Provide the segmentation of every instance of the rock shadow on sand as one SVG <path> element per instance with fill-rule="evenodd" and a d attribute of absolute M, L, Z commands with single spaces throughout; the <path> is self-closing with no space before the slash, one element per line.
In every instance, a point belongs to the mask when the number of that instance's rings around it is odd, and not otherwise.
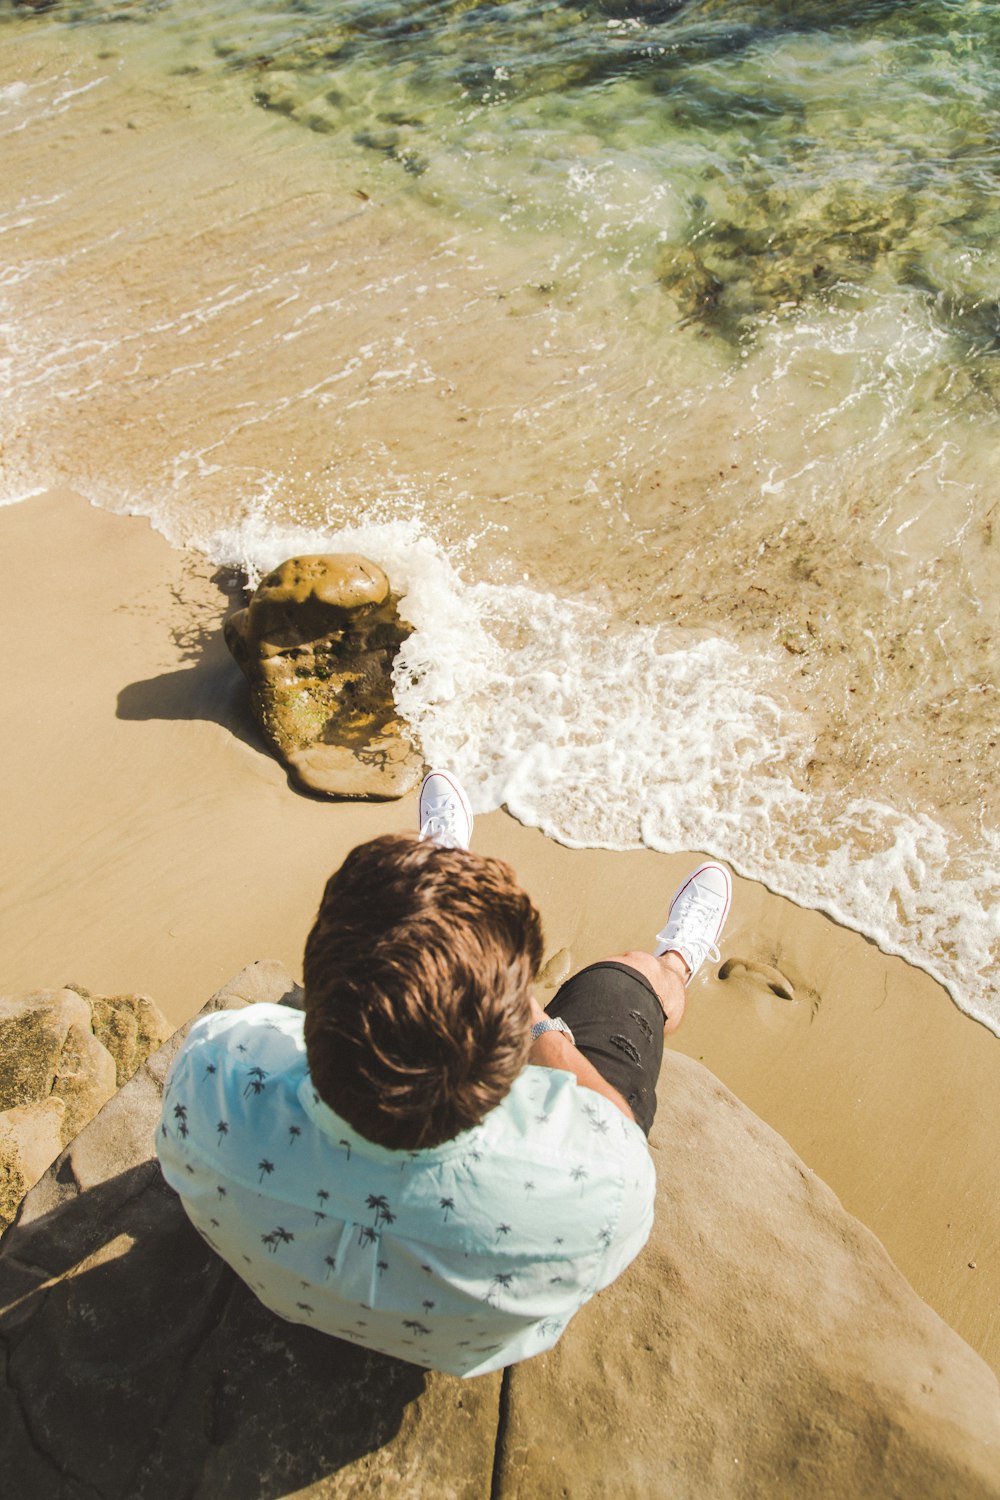
<path fill-rule="evenodd" d="M 120 690 L 117 700 L 117 718 L 127 721 L 173 720 L 189 721 L 204 720 L 218 724 L 252 749 L 267 755 L 268 749 L 247 702 L 244 680 L 226 645 L 224 633 L 225 620 L 242 608 L 245 595 L 230 571 L 221 569 L 211 579 L 228 601 L 225 608 L 211 618 L 203 608 L 187 620 L 183 630 L 172 630 L 173 641 L 181 660 L 190 664 L 127 685 Z"/>

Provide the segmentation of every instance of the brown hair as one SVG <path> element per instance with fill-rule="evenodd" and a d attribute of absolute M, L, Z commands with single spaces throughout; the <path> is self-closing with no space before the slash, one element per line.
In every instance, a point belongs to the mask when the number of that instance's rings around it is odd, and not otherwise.
<path fill-rule="evenodd" d="M 304 953 L 305 1037 L 310 1074 L 319 1097 L 364 1137 L 392 1150 L 437 1146 L 478 1123 L 506 1095 L 526 1060 L 530 1038 L 528 989 L 542 956 L 540 916 L 505 862 L 399 835 L 379 837 L 354 849 L 328 882 Z"/>

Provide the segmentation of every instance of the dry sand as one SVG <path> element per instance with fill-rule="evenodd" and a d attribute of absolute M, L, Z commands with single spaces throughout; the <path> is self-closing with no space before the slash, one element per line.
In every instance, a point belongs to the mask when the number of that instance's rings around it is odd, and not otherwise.
<path fill-rule="evenodd" d="M 6 655 L 7 731 L 2 751 L 7 810 L 0 927 L 5 992 L 77 982 L 96 992 L 144 991 L 179 1023 L 252 958 L 277 957 L 295 974 L 323 882 L 351 845 L 375 833 L 413 826 L 414 798 L 386 805 L 334 804 L 301 796 L 262 748 L 246 713 L 242 682 L 222 643 L 221 622 L 230 600 L 204 559 L 174 552 L 144 521 L 115 517 L 63 492 L 0 510 L 0 542 L 8 565 L 0 610 Z M 815 913 L 803 912 L 751 882 L 738 881 L 722 956 L 770 966 L 789 980 L 796 998 L 782 998 L 759 970 L 735 964 L 724 981 L 711 972 L 699 975 L 676 1047 L 704 1062 L 791 1145 L 877 1235 L 919 1294 L 1000 1370 L 1000 1195 L 997 1191 L 993 1113 L 1000 1094 L 1000 1041 L 960 1013 L 935 982 Z M 566 850 L 500 812 L 478 820 L 474 846 L 510 859 L 543 912 L 549 955 L 568 948 L 573 966 L 650 941 L 690 856 Z"/>

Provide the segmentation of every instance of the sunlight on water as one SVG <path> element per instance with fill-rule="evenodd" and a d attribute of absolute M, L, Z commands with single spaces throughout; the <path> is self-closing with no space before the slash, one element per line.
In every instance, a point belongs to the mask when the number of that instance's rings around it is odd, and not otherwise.
<path fill-rule="evenodd" d="M 1000 5 L 981 3 L 508 3 L 114 4 L 0 8 L 0 117 L 6 180 L 0 205 L 0 358 L 9 392 L 2 455 L 5 499 L 67 480 L 106 506 L 147 512 L 174 541 L 252 564 L 294 543 L 366 524 L 401 572 L 393 538 L 401 525 L 436 578 L 412 650 L 421 667 L 399 685 L 430 754 L 452 758 L 485 804 L 499 802 L 569 842 L 704 847 L 931 968 L 967 1008 L 1000 1030 L 996 628 L 994 460 L 998 445 Z M 596 814 L 595 789 L 617 777 L 619 803 Z M 467 627 L 451 632 L 445 594 L 460 601 Z M 596 684 L 617 711 L 592 712 Z M 646 735 L 653 691 L 664 721 Z"/>

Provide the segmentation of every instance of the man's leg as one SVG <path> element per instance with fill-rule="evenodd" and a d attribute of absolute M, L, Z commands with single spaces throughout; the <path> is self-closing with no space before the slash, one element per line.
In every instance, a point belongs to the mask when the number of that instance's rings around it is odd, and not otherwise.
<path fill-rule="evenodd" d="M 665 1036 L 671 1035 L 680 1025 L 686 1009 L 686 986 L 691 975 L 688 966 L 677 952 L 669 951 L 659 956 L 640 950 L 633 950 L 604 961 L 631 967 L 652 986 L 663 1013 Z"/>
<path fill-rule="evenodd" d="M 692 872 L 673 898 L 655 953 L 632 950 L 584 969 L 561 987 L 547 1009 L 549 1014 L 562 1016 L 573 1033 L 576 1046 L 628 1103 L 638 1124 L 648 1136 L 656 1111 L 655 1087 L 662 1059 L 664 1037 L 673 1033 L 683 1020 L 686 1003 L 686 986 L 708 956 L 720 957 L 716 944 L 730 908 L 732 889 L 728 870 L 715 862 L 707 862 Z"/>
<path fill-rule="evenodd" d="M 647 964 L 661 966 L 663 962 L 646 953 L 605 960 L 581 970 L 561 987 L 546 1009 L 548 1015 L 562 1017 L 571 1030 L 576 1048 L 627 1103 L 637 1123 L 648 1136 L 656 1111 L 655 1088 L 664 1050 L 665 1014 L 651 978 L 643 971 Z"/>

